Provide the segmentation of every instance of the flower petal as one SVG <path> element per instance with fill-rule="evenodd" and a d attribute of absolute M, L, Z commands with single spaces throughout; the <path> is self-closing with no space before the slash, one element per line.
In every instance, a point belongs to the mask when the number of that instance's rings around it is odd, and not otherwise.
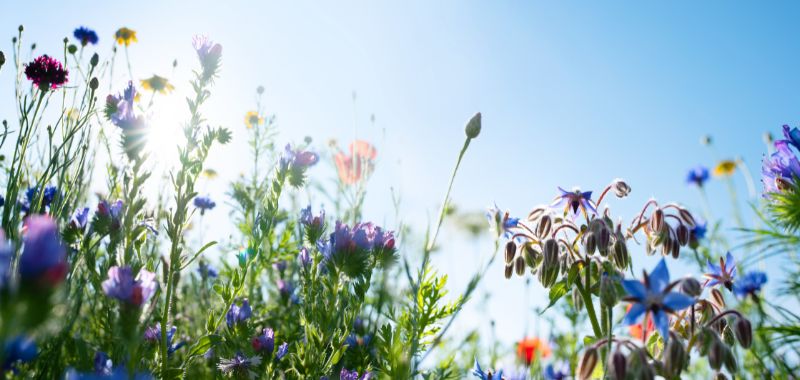
<path fill-rule="evenodd" d="M 695 300 L 692 298 L 683 294 L 676 292 L 670 292 L 663 298 L 663 305 L 667 308 L 676 311 L 684 309 L 694 304 Z"/>
<path fill-rule="evenodd" d="M 653 318 L 654 322 L 654 325 L 661 335 L 664 342 L 666 343 L 669 338 L 669 320 L 667 314 L 660 310 L 659 311 L 652 313 Z"/>
<path fill-rule="evenodd" d="M 622 280 L 622 285 L 625 290 L 629 296 L 633 297 L 639 300 L 643 300 L 647 294 L 647 290 L 642 282 L 635 280 Z"/>
<path fill-rule="evenodd" d="M 666 264 L 665 260 L 662 258 L 658 264 L 649 275 L 649 290 L 656 293 L 660 293 L 664 291 L 669 282 L 670 276 Z"/>
<path fill-rule="evenodd" d="M 634 303 L 628 311 L 623 320 L 624 325 L 632 325 L 636 323 L 639 318 L 646 310 L 645 306 L 640 303 Z"/>

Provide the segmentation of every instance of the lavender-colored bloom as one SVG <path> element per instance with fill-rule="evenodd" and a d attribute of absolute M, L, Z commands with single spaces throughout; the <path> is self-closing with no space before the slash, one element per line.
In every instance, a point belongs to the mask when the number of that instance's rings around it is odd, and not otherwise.
<path fill-rule="evenodd" d="M 766 273 L 759 271 L 753 271 L 747 273 L 739 278 L 733 285 L 733 292 L 738 296 L 743 298 L 749 295 L 749 296 L 756 297 L 758 292 L 760 292 L 763 286 L 767 281 L 767 277 Z"/>
<path fill-rule="evenodd" d="M 210 197 L 206 196 L 196 196 L 193 202 L 195 207 L 201 210 L 200 211 L 201 215 L 203 215 L 205 211 L 213 209 L 217 205 Z"/>
<path fill-rule="evenodd" d="M 276 356 L 277 360 L 280 360 L 287 355 L 288 351 L 288 343 L 284 341 L 279 347 L 276 353 Z"/>
<path fill-rule="evenodd" d="M 252 314 L 252 310 L 249 303 L 248 299 L 243 299 L 241 306 L 237 305 L 233 303 L 230 308 L 226 315 L 226 319 L 228 327 L 232 329 L 235 324 L 239 324 L 247 320 Z"/>
<path fill-rule="evenodd" d="M 255 352 L 263 354 L 269 355 L 273 352 L 275 343 L 274 338 L 274 333 L 273 329 L 269 328 L 262 329 L 262 334 L 257 336 L 252 339 L 251 343 L 253 348 Z"/>
<path fill-rule="evenodd" d="M 118 200 L 111 203 L 105 200 L 99 202 L 96 213 L 100 217 L 109 218 L 113 221 L 119 222 L 122 215 L 123 207 L 124 205 L 122 200 Z"/>
<path fill-rule="evenodd" d="M 697 166 L 697 167 L 690 169 L 687 175 L 686 179 L 687 183 L 696 185 L 699 187 L 703 187 L 704 183 L 708 180 L 709 176 L 709 171 L 707 167 L 701 166 Z"/>
<path fill-rule="evenodd" d="M 97 44 L 99 39 L 97 33 L 93 30 L 82 26 L 75 29 L 73 34 L 76 39 L 80 41 L 82 46 L 85 46 L 90 43 L 93 44 Z"/>
<path fill-rule="evenodd" d="M 35 215 L 28 218 L 25 223 L 26 231 L 23 238 L 24 246 L 19 264 L 19 271 L 21 279 L 25 281 L 35 281 L 47 286 L 54 286 L 61 282 L 65 277 L 67 269 L 66 256 L 66 248 L 62 243 L 56 222 L 48 216 Z"/>
<path fill-rule="evenodd" d="M 792 128 L 787 125 L 783 125 L 783 133 L 786 140 L 787 141 L 796 148 L 800 150 L 800 129 L 796 128 Z"/>
<path fill-rule="evenodd" d="M 321 209 L 318 215 L 313 215 L 311 205 L 310 205 L 305 208 L 301 209 L 300 216 L 300 222 L 307 227 L 311 227 L 320 228 L 324 226 L 325 220 L 325 213 L 324 209 Z"/>
<path fill-rule="evenodd" d="M 136 90 L 132 81 L 129 81 L 128 86 L 120 95 L 109 95 L 106 100 L 106 116 L 111 120 L 113 124 L 120 128 L 125 132 L 134 132 L 144 127 L 144 119 L 136 115 L 134 102 L 136 97 Z"/>
<path fill-rule="evenodd" d="M 472 372 L 473 376 L 478 378 L 482 380 L 499 380 L 503 378 L 503 371 L 501 370 L 495 373 L 491 370 L 483 371 L 476 358 L 475 360 L 474 365 Z"/>
<path fill-rule="evenodd" d="M 562 361 L 557 363 L 551 363 L 546 366 L 543 371 L 543 376 L 544 380 L 564 380 L 569 377 L 571 372 L 569 362 L 565 361 Z"/>
<path fill-rule="evenodd" d="M 309 251 L 306 247 L 302 247 L 299 252 L 298 255 L 298 260 L 303 267 L 307 267 L 312 264 L 312 259 Z"/>
<path fill-rule="evenodd" d="M 359 373 L 356 370 L 350 371 L 344 368 L 343 367 L 338 378 L 341 380 L 367 380 L 372 378 L 372 377 L 371 373 L 367 372 L 361 377 L 359 377 Z"/>
<path fill-rule="evenodd" d="M 287 261 L 281 260 L 280 260 L 273 263 L 272 266 L 274 270 L 283 273 L 286 269 L 288 265 Z"/>
<path fill-rule="evenodd" d="M 705 287 L 712 287 L 721 284 L 731 291 L 734 279 L 736 277 L 737 269 L 734 258 L 729 251 L 724 259 L 720 256 L 720 266 L 714 264 L 707 258 L 707 270 L 709 272 L 703 275 L 708 278 Z"/>
<path fill-rule="evenodd" d="M 295 289 L 295 285 L 290 281 L 287 281 L 282 279 L 278 279 L 276 285 L 277 283 L 277 288 L 282 297 L 292 297 Z"/>
<path fill-rule="evenodd" d="M 136 306 L 140 306 L 149 300 L 154 293 L 157 286 L 155 279 L 155 274 L 144 269 L 140 270 L 135 280 L 131 268 L 127 266 L 120 267 L 115 265 L 108 270 L 108 279 L 101 284 L 105 295 Z"/>
<path fill-rule="evenodd" d="M 4 343 L 2 369 L 7 370 L 12 369 L 14 365 L 18 362 L 24 363 L 33 360 L 38 354 L 38 350 L 36 344 L 31 338 L 20 335 Z"/>
<path fill-rule="evenodd" d="M 229 359 L 221 359 L 217 366 L 223 373 L 241 378 L 248 378 L 255 379 L 258 375 L 250 369 L 261 364 L 261 357 L 259 356 L 247 357 L 240 352 L 237 352 L 233 358 Z"/>
<path fill-rule="evenodd" d="M 764 197 L 768 196 L 768 194 L 780 192 L 786 188 L 789 184 L 793 184 L 795 177 L 800 176 L 800 162 L 789 146 L 790 142 L 786 140 L 779 140 L 774 143 L 775 151 L 769 157 L 765 157 L 762 162 L 762 181 L 764 185 Z"/>
<path fill-rule="evenodd" d="M 314 152 L 308 151 L 292 150 L 291 144 L 287 144 L 281 158 L 281 166 L 285 169 L 293 168 L 291 169 L 303 170 L 315 165 L 319 160 L 318 154 Z"/>
<path fill-rule="evenodd" d="M 649 275 L 645 271 L 643 281 L 633 280 L 622 280 L 622 285 L 628 295 L 624 300 L 631 302 L 632 306 L 624 317 L 623 322 L 627 325 L 633 325 L 646 312 L 650 312 L 655 326 L 661 334 L 662 339 L 666 342 L 669 338 L 669 321 L 667 313 L 672 313 L 686 308 L 694 304 L 694 299 L 681 293 L 671 291 L 669 273 L 664 259 L 663 258 Z"/>
<path fill-rule="evenodd" d="M 221 57 L 222 49 L 221 45 L 210 40 L 206 36 L 198 35 L 193 38 L 193 46 L 196 51 L 202 67 L 203 69 L 203 78 L 207 79 L 211 79 L 214 75 L 219 67 Z"/>
<path fill-rule="evenodd" d="M 81 230 L 85 229 L 89 219 L 89 211 L 90 211 L 88 207 L 84 207 L 84 208 L 76 210 L 73 214 L 70 219 L 70 225 L 74 228 Z"/>
<path fill-rule="evenodd" d="M 596 215 L 596 210 L 591 199 L 592 191 L 582 192 L 578 189 L 571 191 L 567 191 L 560 187 L 557 188 L 562 193 L 553 202 L 552 207 L 564 206 L 564 216 L 570 215 L 573 220 L 581 213 L 585 215 L 590 212 Z"/>

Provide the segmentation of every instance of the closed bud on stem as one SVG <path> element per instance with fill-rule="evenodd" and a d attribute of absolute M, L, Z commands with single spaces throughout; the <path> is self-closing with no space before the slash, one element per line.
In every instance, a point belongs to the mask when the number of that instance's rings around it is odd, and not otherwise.
<path fill-rule="evenodd" d="M 670 245 L 672 257 L 675 259 L 678 259 L 680 255 L 680 249 L 681 245 L 679 243 L 676 239 L 672 239 L 670 242 L 671 246 Z"/>
<path fill-rule="evenodd" d="M 573 288 L 572 295 L 571 294 L 572 298 L 573 305 L 576 310 L 580 312 L 583 308 L 583 299 L 580 293 L 581 292 L 578 292 L 577 288 Z"/>
<path fill-rule="evenodd" d="M 538 265 L 541 260 L 541 253 L 536 250 L 532 245 L 528 244 L 523 246 L 522 252 L 525 262 L 529 267 L 534 268 Z"/>
<path fill-rule="evenodd" d="M 631 188 L 624 180 L 620 179 L 616 179 L 612 184 L 612 188 L 615 194 L 618 198 L 622 198 L 626 196 L 631 192 Z"/>
<path fill-rule="evenodd" d="M 611 242 L 611 234 L 608 228 L 604 227 L 599 229 L 596 235 L 597 240 L 597 244 L 598 250 L 602 256 L 607 257 L 609 250 L 609 246 Z"/>
<path fill-rule="evenodd" d="M 722 309 L 724 309 L 726 305 L 724 298 L 724 297 L 721 292 L 716 288 L 712 288 L 712 289 L 710 293 L 711 297 L 710 297 L 713 302 L 719 307 Z"/>
<path fill-rule="evenodd" d="M 664 218 L 664 213 L 662 209 L 658 208 L 652 214 L 650 220 L 650 227 L 653 232 L 657 234 L 661 233 L 665 225 Z"/>
<path fill-rule="evenodd" d="M 525 272 L 526 264 L 524 258 L 521 256 L 517 257 L 517 258 L 514 263 L 515 271 L 518 276 L 523 276 Z"/>
<path fill-rule="evenodd" d="M 69 46 L 68 44 L 67 50 L 69 54 L 74 54 L 76 53 L 78 49 L 76 45 L 72 44 L 70 44 Z"/>
<path fill-rule="evenodd" d="M 481 130 L 481 114 L 482 113 L 478 112 L 470 119 L 465 128 L 465 133 L 469 139 L 474 139 L 480 134 Z"/>
<path fill-rule="evenodd" d="M 681 291 L 687 295 L 691 297 L 698 297 L 702 292 L 703 288 L 699 281 L 692 277 L 687 277 L 681 280 Z"/>
<path fill-rule="evenodd" d="M 696 226 L 696 222 L 694 217 L 693 216 L 689 211 L 682 207 L 678 209 L 679 217 L 686 223 L 687 223 L 689 228 L 693 228 Z"/>
<path fill-rule="evenodd" d="M 4 53 L 1 50 L 0 53 L 0 69 L 6 61 Z"/>
<path fill-rule="evenodd" d="M 628 254 L 627 246 L 624 240 L 618 236 L 614 244 L 613 249 L 613 258 L 616 265 L 619 269 L 623 270 L 627 268 L 629 259 Z"/>
<path fill-rule="evenodd" d="M 687 363 L 687 353 L 680 339 L 678 339 L 677 335 L 672 332 L 669 332 L 670 338 L 664 350 L 664 370 L 672 376 L 670 377 L 678 378 Z"/>
<path fill-rule="evenodd" d="M 541 217 L 537 226 L 536 232 L 538 237 L 543 238 L 549 235 L 552 227 L 552 221 L 549 215 L 546 214 Z"/>
<path fill-rule="evenodd" d="M 684 224 L 680 223 L 676 229 L 676 234 L 678 243 L 682 246 L 686 246 L 689 242 L 690 238 L 690 231 L 688 227 Z"/>
<path fill-rule="evenodd" d="M 96 53 L 92 55 L 92 56 L 90 59 L 90 65 L 93 66 L 93 67 L 98 65 L 99 61 L 99 55 Z"/>
<path fill-rule="evenodd" d="M 720 372 L 719 372 L 714 376 L 714 380 L 726 380 L 728 379 L 726 375 L 724 373 Z"/>
<path fill-rule="evenodd" d="M 586 380 L 591 379 L 592 374 L 598 362 L 598 357 L 599 355 L 597 349 L 590 347 L 584 352 L 584 354 L 581 359 L 578 369 L 578 380 Z"/>
<path fill-rule="evenodd" d="M 731 349 L 726 346 L 725 349 L 724 364 L 728 371 L 732 373 L 736 373 L 738 368 L 736 358 Z"/>
<path fill-rule="evenodd" d="M 546 289 L 553 285 L 556 281 L 560 270 L 559 249 L 557 241 L 551 238 L 545 241 L 544 245 L 543 262 L 538 274 L 539 280 Z"/>
<path fill-rule="evenodd" d="M 513 269 L 514 269 L 512 264 L 509 264 L 505 266 L 504 275 L 506 279 L 510 279 L 512 277 L 513 273 Z"/>
<path fill-rule="evenodd" d="M 597 240 L 594 233 L 594 232 L 589 231 L 584 237 L 584 247 L 586 255 L 592 255 L 596 251 L 597 245 Z"/>
<path fill-rule="evenodd" d="M 611 279 L 608 275 L 603 275 L 600 281 L 600 299 L 603 304 L 608 307 L 612 307 L 617 304 L 618 300 L 618 296 L 615 281 Z"/>
<path fill-rule="evenodd" d="M 99 80 L 95 77 L 94 77 L 90 80 L 89 85 L 90 89 L 95 90 L 99 87 Z"/>
<path fill-rule="evenodd" d="M 711 368 L 715 370 L 719 370 L 722 366 L 725 356 L 727 348 L 724 344 L 719 338 L 715 338 L 710 347 L 708 354 L 708 361 Z"/>
<path fill-rule="evenodd" d="M 750 348 L 752 344 L 752 329 L 751 322 L 747 319 L 743 317 L 739 317 L 734 325 L 734 330 L 735 336 L 737 340 L 742 347 L 746 349 Z"/>
<path fill-rule="evenodd" d="M 623 380 L 626 378 L 627 362 L 625 355 L 621 351 L 618 345 L 608 360 L 608 374 L 615 380 Z"/>
<path fill-rule="evenodd" d="M 505 250 L 505 260 L 506 264 L 510 264 L 513 261 L 516 254 L 517 247 L 515 243 L 513 241 L 509 241 L 506 243 Z"/>

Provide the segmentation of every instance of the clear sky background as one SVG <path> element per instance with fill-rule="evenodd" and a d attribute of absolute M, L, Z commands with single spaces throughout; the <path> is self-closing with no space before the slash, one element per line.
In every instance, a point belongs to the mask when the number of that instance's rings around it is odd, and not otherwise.
<path fill-rule="evenodd" d="M 476 110 L 483 113 L 483 132 L 471 146 L 455 185 L 454 200 L 462 210 L 481 210 L 493 202 L 524 216 L 533 205 L 550 202 L 559 186 L 599 190 L 615 177 L 626 178 L 634 189 L 629 200 L 611 202 L 614 212 L 628 220 L 649 197 L 683 202 L 700 212 L 699 196 L 684 181 L 686 169 L 702 162 L 710 166 L 720 158 L 742 156 L 756 177 L 765 148 L 761 134 L 769 130 L 778 135 L 781 124 L 799 124 L 798 2 L 679 1 L 675 2 L 535 2 L 481 1 L 327 2 L 153 1 L 119 2 L 5 2 L 0 13 L 0 47 L 10 59 L 10 40 L 20 23 L 26 26 L 26 41 L 39 43 L 38 53 L 60 54 L 61 39 L 81 24 L 99 31 L 99 53 L 109 56 L 114 31 L 123 25 L 136 30 L 140 42 L 129 48 L 135 79 L 167 75 L 178 87 L 153 117 L 168 137 L 187 113 L 182 98 L 188 89 L 189 70 L 196 64 L 190 37 L 202 32 L 224 45 L 222 73 L 205 113 L 210 121 L 233 128 L 235 143 L 213 152 L 210 165 L 222 175 L 205 189 L 216 198 L 222 198 L 229 180 L 250 169 L 245 156 L 243 114 L 254 107 L 256 86 L 265 85 L 265 109 L 278 117 L 281 141 L 299 141 L 308 134 L 322 150 L 330 137 L 346 144 L 354 135 L 377 143 L 381 162 L 369 189 L 366 217 L 391 223 L 391 186 L 403 193 L 403 217 L 419 232 L 437 210 L 463 134 L 464 123 Z M 520 338 L 528 320 L 530 332 L 536 329 L 535 319 L 525 317 L 532 307 L 546 303 L 540 285 L 533 285 L 526 301 L 523 280 L 505 281 L 499 264 L 487 278 L 484 289 L 494 295 L 487 303 L 474 302 L 458 324 L 460 330 L 497 320 L 499 340 L 510 343 Z M 473 240 L 446 228 L 435 261 L 451 278 L 456 292 L 491 251 L 490 239 Z M 13 70 L 5 66 L 0 73 L 0 118 L 13 119 Z M 730 211 L 724 183 L 716 180 L 707 187 L 716 216 L 729 219 Z M 320 180 L 333 177 L 329 166 L 321 165 L 311 174 Z M 714 150 L 699 145 L 701 135 L 713 135 Z M 118 66 L 116 89 L 126 80 L 125 70 Z M 418 243 L 409 241 L 405 254 L 417 255 Z M 735 177 L 740 196 L 747 193 L 741 176 Z M 219 223 L 227 222 L 225 209 L 215 210 Z M 686 270 L 678 263 L 670 262 L 674 275 Z M 180 64 L 173 75 L 171 65 L 174 58 Z M 651 268 L 653 258 L 638 261 Z M 225 233 L 212 228 L 207 236 Z"/>

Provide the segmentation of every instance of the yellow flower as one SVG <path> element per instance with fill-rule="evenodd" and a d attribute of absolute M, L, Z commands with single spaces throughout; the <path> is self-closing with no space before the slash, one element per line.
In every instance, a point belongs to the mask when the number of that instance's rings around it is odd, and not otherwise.
<path fill-rule="evenodd" d="M 257 112 L 253 111 L 250 111 L 246 113 L 245 118 L 245 124 L 249 130 L 260 125 L 264 123 L 264 118 L 260 116 Z"/>
<path fill-rule="evenodd" d="M 203 176 L 204 176 L 209 179 L 213 179 L 217 177 L 218 173 L 213 169 L 210 168 L 206 169 L 202 172 Z"/>
<path fill-rule="evenodd" d="M 69 120 L 74 122 L 78 120 L 80 113 L 78 109 L 74 108 L 70 108 L 66 113 L 66 118 Z"/>
<path fill-rule="evenodd" d="M 736 162 L 732 160 L 723 160 L 718 163 L 714 168 L 713 172 L 714 176 L 720 177 L 732 175 L 735 171 L 737 166 Z"/>
<path fill-rule="evenodd" d="M 126 27 L 122 27 L 116 31 L 115 36 L 116 40 L 119 45 L 123 45 L 128 46 L 133 42 L 137 42 L 136 31 L 133 30 Z"/>
<path fill-rule="evenodd" d="M 156 75 L 151 76 L 153 77 L 140 81 L 143 89 L 161 93 L 166 94 L 174 90 L 174 86 L 170 84 L 166 78 Z"/>

